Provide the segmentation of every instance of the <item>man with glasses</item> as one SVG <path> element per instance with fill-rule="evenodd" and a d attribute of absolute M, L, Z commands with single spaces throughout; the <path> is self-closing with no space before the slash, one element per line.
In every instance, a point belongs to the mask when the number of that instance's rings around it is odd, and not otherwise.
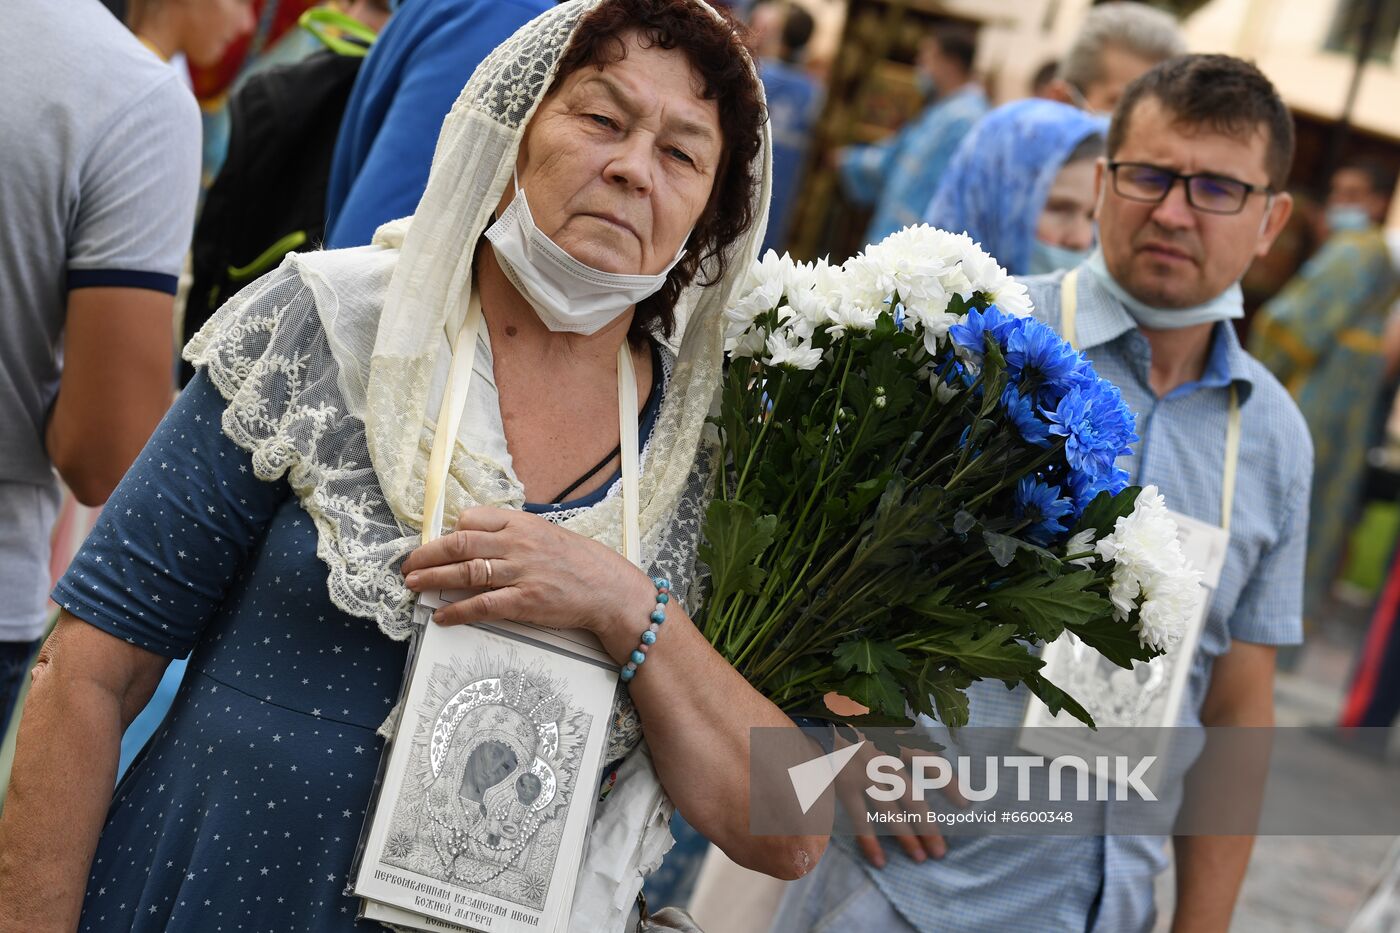
<path fill-rule="evenodd" d="M 1301 641 L 1301 584 L 1313 455 L 1306 426 L 1284 388 L 1242 349 L 1230 322 L 1244 314 L 1239 280 L 1254 258 L 1267 252 L 1291 212 L 1291 197 L 1282 190 L 1293 158 L 1293 121 L 1270 82 L 1250 64 L 1225 55 L 1188 55 L 1165 61 L 1129 85 L 1115 112 L 1097 179 L 1100 249 L 1076 270 L 1026 280 L 1038 316 L 1059 328 L 1123 394 L 1137 416 L 1138 446 L 1121 463 L 1135 484 L 1156 484 L 1173 510 L 1229 534 L 1224 561 L 1196 642 L 1178 725 L 1271 726 L 1275 649 Z M 837 839 L 813 873 L 790 887 L 772 933 L 871 931 L 1091 930 L 1112 933 L 1154 929 L 1154 877 L 1167 865 L 1166 838 L 1122 835 L 906 837 Z M 1174 931 L 1226 931 L 1252 847 L 1252 836 L 1175 838 L 1177 892 Z M 985 680 L 972 686 L 969 739 L 977 727 L 1015 727 L 1025 718 L 1030 693 Z M 1112 834 L 1123 811 L 1105 801 L 1102 826 Z"/>
<path fill-rule="evenodd" d="M 1120 390 L 1136 414 L 1140 442 L 1126 468 L 1136 484 L 1157 484 L 1173 510 L 1228 531 L 1228 551 L 1200 633 L 1178 725 L 1271 727 L 1276 650 L 1302 640 L 1302 581 L 1313 457 L 1307 426 L 1285 389 L 1241 347 L 1231 322 L 1244 315 L 1240 280 L 1253 260 L 1266 254 L 1289 217 L 1293 200 L 1284 190 L 1293 157 L 1293 120 L 1270 81 L 1251 64 L 1225 55 L 1190 55 L 1168 60 L 1129 85 L 1115 111 L 1098 180 L 1100 249 L 1077 271 L 1028 282 L 1039 315 L 1056 324 Z M 1183 836 L 1173 839 L 1176 861 L 1175 930 L 1226 930 L 1254 841 L 1250 836 Z M 1153 877 L 1167 865 L 1164 841 L 1158 837 L 1108 836 L 1101 840 L 1104 871 L 1096 928 L 1106 930 L 1150 929 L 1154 924 Z"/>

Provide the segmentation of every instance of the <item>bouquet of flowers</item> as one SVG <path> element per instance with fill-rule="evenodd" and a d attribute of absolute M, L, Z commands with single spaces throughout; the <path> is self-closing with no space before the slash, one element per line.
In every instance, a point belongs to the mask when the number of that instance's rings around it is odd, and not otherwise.
<path fill-rule="evenodd" d="M 759 690 L 790 713 L 861 725 L 909 724 L 911 710 L 957 727 L 968 720 L 967 687 L 984 677 L 1027 686 L 1054 711 L 1066 710 L 1092 726 L 1088 712 L 1042 676 L 1035 646 L 1070 632 L 1124 668 L 1166 652 L 1178 638 L 1200 599 L 1199 575 L 1186 566 L 1173 523 L 1157 490 L 1132 488 L 1115 462 L 1135 440 L 1134 419 L 1118 391 L 1050 328 L 1030 317 L 1028 294 L 968 237 L 922 226 L 903 229 L 840 266 L 798 263 L 770 252 L 753 267 L 746 291 L 726 315 L 728 368 L 717 418 L 721 454 L 717 489 L 706 514 L 700 555 L 710 573 L 697 623 L 713 645 Z M 859 718 L 836 716 L 820 700 L 835 690 L 871 710 Z"/>

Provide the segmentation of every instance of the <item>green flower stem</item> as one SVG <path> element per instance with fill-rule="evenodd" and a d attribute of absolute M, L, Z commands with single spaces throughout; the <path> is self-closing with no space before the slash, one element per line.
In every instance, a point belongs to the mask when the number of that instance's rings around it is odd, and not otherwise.
<path fill-rule="evenodd" d="M 1035 471 L 1048 464 L 1064 446 L 1064 440 L 1053 443 L 1050 448 L 1033 460 L 1023 475 L 1033 475 Z M 969 512 L 974 507 L 993 495 L 1010 487 L 1009 483 L 999 482 L 989 489 L 969 500 L 962 507 Z"/>
<path fill-rule="evenodd" d="M 834 639 L 857 629 L 854 625 L 845 622 L 845 628 L 841 628 L 847 607 L 853 604 L 858 604 L 858 600 L 883 586 L 887 574 L 878 574 L 852 592 L 844 595 L 831 610 L 826 612 L 820 611 L 836 597 L 827 596 L 817 600 L 807 606 L 784 634 L 773 651 L 769 652 L 765 661 L 757 664 L 754 674 L 761 677 L 771 673 L 774 666 L 789 658 L 806 656 L 825 639 L 833 639 L 832 628 L 837 627 Z M 805 622 L 814 615 L 824 616 L 827 621 L 812 632 L 792 650 L 784 652 L 777 650 L 784 647 L 790 638 L 803 632 Z M 848 575 L 859 568 L 860 562 L 858 558 L 829 590 L 833 593 L 842 592 L 842 584 Z"/>
<path fill-rule="evenodd" d="M 763 406 L 761 401 L 763 393 L 759 393 L 762 425 L 751 446 L 735 486 L 735 498 L 741 498 L 743 485 L 753 462 L 755 454 L 762 448 L 762 442 L 774 418 L 774 414 L 777 410 L 788 381 L 788 372 L 782 371 L 778 386 L 771 400 L 771 410 L 766 412 L 762 411 Z"/>
<path fill-rule="evenodd" d="M 774 703 L 781 708 L 789 701 L 796 688 L 804 684 L 812 682 L 831 675 L 832 669 L 824 667 L 784 682 L 767 693 Z M 755 689 L 759 689 L 756 684 Z"/>
<path fill-rule="evenodd" d="M 957 465 L 954 470 L 955 474 L 961 471 L 966 464 L 966 460 L 971 451 L 971 443 L 962 449 Z M 975 392 L 976 388 L 984 382 L 985 375 L 985 371 L 983 371 L 966 391 L 970 398 Z"/>
<path fill-rule="evenodd" d="M 818 496 L 828 479 L 827 468 L 831 453 L 836 444 L 830 442 L 824 446 L 818 470 L 818 476 L 797 521 L 789 531 L 786 542 L 775 564 L 781 565 L 796 542 Z M 846 384 L 854 357 L 854 344 L 849 342 L 845 346 L 844 360 L 841 379 L 836 392 L 835 404 L 827 430 L 826 438 L 835 438 Z M 779 513 L 780 514 L 787 509 L 797 491 L 795 486 Z"/>
<path fill-rule="evenodd" d="M 934 583 L 942 582 L 949 575 L 961 569 L 976 560 L 987 558 L 986 548 L 979 544 L 973 547 L 971 551 L 958 561 L 946 569 L 941 571 L 934 576 Z"/>
<path fill-rule="evenodd" d="M 897 469 L 913 447 L 916 432 L 910 432 L 900 446 L 895 455 L 888 463 L 892 468 Z M 920 448 L 921 453 L 925 450 L 931 439 L 936 438 L 948 416 L 946 410 L 939 418 L 929 434 L 923 435 L 923 444 Z M 928 399 L 918 419 L 914 424 L 919 425 L 926 424 L 931 416 L 933 407 L 936 403 L 936 398 L 930 390 Z"/>
<path fill-rule="evenodd" d="M 944 485 L 945 491 L 951 491 L 964 476 L 975 468 L 986 467 L 984 462 L 1001 456 L 1010 450 L 1010 445 L 1002 443 L 991 446 L 976 454 L 970 462 L 964 463 L 966 453 L 970 450 L 972 445 L 970 440 L 968 446 L 963 449 L 964 456 L 960 460 L 960 464 L 948 481 Z M 926 471 L 911 481 L 911 486 L 922 485 L 930 480 L 930 471 Z"/>
<path fill-rule="evenodd" d="M 801 569 L 792 576 L 790 584 L 773 608 L 765 610 L 767 616 L 742 652 L 734 656 L 736 666 L 742 663 L 752 652 L 765 643 L 771 635 L 773 629 L 782 622 L 785 610 L 800 590 L 807 590 L 811 588 L 810 582 L 804 585 L 804 578 L 820 550 L 829 523 L 827 519 L 823 518 L 817 532 L 816 540 L 808 550 L 807 558 Z M 761 596 L 768 593 L 768 586 L 771 581 L 779 577 L 777 573 L 770 573 Z"/>

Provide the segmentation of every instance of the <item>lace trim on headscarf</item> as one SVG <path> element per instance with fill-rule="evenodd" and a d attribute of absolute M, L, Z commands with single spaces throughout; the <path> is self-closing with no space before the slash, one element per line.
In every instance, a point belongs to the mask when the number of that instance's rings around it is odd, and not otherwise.
<path fill-rule="evenodd" d="M 285 477 L 318 530 L 317 555 L 327 566 L 330 597 L 336 606 L 351 615 L 373 620 L 386 635 L 399 641 L 411 634 L 413 595 L 404 585 L 396 566 L 418 544 L 418 534 L 400 525 L 383 496 L 367 451 L 364 421 L 353 415 L 340 390 L 343 377 L 318 312 L 315 292 L 300 272 L 295 255 L 272 273 L 235 295 L 201 330 L 185 349 L 185 358 L 204 371 L 228 403 L 221 421 L 225 434 L 250 454 L 255 476 L 269 482 Z M 651 535 L 644 550 L 652 574 L 670 576 L 678 594 L 687 593 L 703 513 L 708 460 L 696 466 L 680 507 L 661 533 Z M 477 503 L 519 509 L 523 503 L 520 488 L 495 462 L 473 454 L 458 443 L 451 468 L 457 489 L 492 490 L 492 499 Z M 587 519 L 587 513 L 619 495 L 616 481 L 597 505 L 556 511 L 541 517 L 567 527 Z M 663 349 L 663 386 L 671 383 L 675 360 Z M 653 447 L 650 439 L 641 453 L 644 463 Z M 424 430 L 421 444 L 430 446 L 431 434 Z"/>

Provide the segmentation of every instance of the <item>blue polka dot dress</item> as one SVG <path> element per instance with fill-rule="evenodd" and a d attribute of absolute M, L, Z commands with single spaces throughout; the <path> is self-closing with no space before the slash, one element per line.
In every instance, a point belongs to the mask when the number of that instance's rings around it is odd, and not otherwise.
<path fill-rule="evenodd" d="M 359 900 L 344 893 L 383 745 L 376 732 L 397 699 L 408 648 L 385 637 L 372 621 L 348 615 L 331 604 L 313 523 L 286 482 L 266 483 L 254 477 L 249 455 L 223 435 L 219 423 L 226 403 L 201 371 L 182 395 L 105 508 L 100 521 L 54 592 L 54 600 L 74 615 L 124 640 L 171 658 L 191 654 L 186 677 L 169 715 L 119 784 L 93 861 L 79 929 L 83 931 L 383 931 L 379 924 L 354 920 Z M 642 429 L 648 431 L 662 392 L 652 391 Z"/>

